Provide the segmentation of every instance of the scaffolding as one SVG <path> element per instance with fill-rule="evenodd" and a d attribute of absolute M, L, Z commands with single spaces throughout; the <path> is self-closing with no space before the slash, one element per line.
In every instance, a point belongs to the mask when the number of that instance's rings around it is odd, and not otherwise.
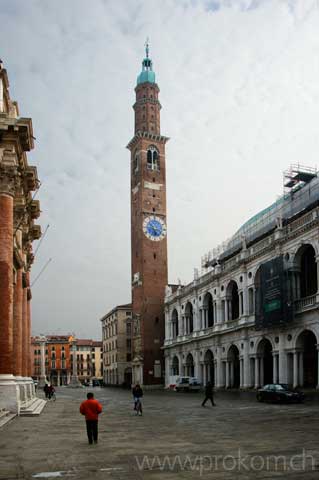
<path fill-rule="evenodd" d="M 265 235 L 277 226 L 281 226 L 290 219 L 304 210 L 315 204 L 319 204 L 319 179 L 317 169 L 315 168 L 293 164 L 289 169 L 283 172 L 283 180 L 284 194 L 278 198 L 275 202 L 246 221 L 228 241 L 202 257 L 201 266 L 204 272 L 209 267 L 214 266 L 224 259 L 231 256 L 253 242 Z"/>

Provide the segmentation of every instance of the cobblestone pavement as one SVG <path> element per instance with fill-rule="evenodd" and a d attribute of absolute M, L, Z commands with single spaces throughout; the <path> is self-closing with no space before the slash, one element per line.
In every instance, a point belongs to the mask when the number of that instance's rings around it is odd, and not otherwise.
<path fill-rule="evenodd" d="M 99 444 L 88 445 L 86 436 L 84 419 L 78 412 L 79 402 L 86 397 L 87 389 L 72 389 L 65 387 L 57 390 L 57 400 L 49 402 L 39 417 L 17 418 L 0 430 L 0 480 L 41 478 L 133 480 L 200 479 L 272 479 L 281 478 L 304 480 L 319 479 L 319 401 L 309 401 L 302 405 L 277 405 L 256 403 L 254 395 L 229 392 L 216 394 L 216 407 L 201 407 L 202 394 L 179 394 L 172 392 L 146 392 L 144 399 L 144 416 L 139 418 L 133 414 L 131 392 L 118 389 L 92 389 L 105 408 L 99 423 Z"/>

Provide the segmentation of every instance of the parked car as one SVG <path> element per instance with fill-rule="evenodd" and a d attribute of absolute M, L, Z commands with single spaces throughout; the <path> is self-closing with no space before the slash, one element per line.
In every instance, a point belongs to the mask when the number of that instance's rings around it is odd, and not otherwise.
<path fill-rule="evenodd" d="M 294 402 L 301 403 L 303 402 L 305 397 L 304 393 L 296 390 L 289 389 L 288 385 L 284 384 L 268 384 L 258 390 L 257 395 L 257 400 L 260 402 L 276 402 L 281 403 L 285 402 L 290 403 Z"/>
<path fill-rule="evenodd" d="M 184 376 L 182 377 L 178 377 L 176 380 L 175 390 L 176 392 L 187 391 L 199 391 L 201 387 L 200 383 L 196 377 L 192 377 Z"/>

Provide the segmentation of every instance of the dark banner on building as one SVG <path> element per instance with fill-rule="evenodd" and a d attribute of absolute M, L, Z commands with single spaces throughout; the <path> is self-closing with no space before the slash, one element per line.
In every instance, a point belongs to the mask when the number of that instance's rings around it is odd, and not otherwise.
<path fill-rule="evenodd" d="M 290 290 L 288 273 L 284 269 L 283 256 L 279 256 L 268 262 L 261 265 L 256 277 L 256 297 L 255 307 L 256 329 L 260 329 L 276 327 L 286 324 L 292 320 L 293 316 L 292 304 L 290 297 Z"/>

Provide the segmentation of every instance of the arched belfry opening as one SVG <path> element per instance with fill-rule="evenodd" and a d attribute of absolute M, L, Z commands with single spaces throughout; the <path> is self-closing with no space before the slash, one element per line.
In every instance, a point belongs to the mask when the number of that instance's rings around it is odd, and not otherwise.
<path fill-rule="evenodd" d="M 156 147 L 152 145 L 148 148 L 147 153 L 147 169 L 150 170 L 154 171 L 158 171 L 160 170 L 159 153 Z"/>

